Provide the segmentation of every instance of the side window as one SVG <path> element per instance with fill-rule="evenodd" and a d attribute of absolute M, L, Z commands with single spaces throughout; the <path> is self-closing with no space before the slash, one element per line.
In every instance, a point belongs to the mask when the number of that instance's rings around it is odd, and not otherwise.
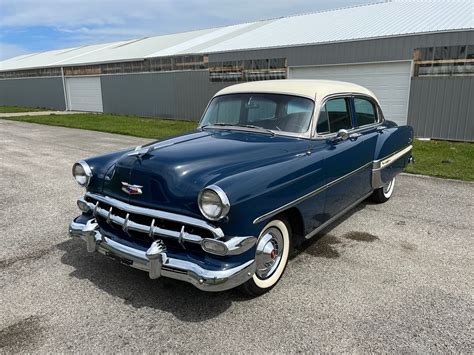
<path fill-rule="evenodd" d="M 324 134 L 329 133 L 329 129 L 328 116 L 325 104 L 321 109 L 318 119 L 316 128 L 316 132 L 319 134 Z"/>
<path fill-rule="evenodd" d="M 370 124 L 376 123 L 377 121 L 376 109 L 373 103 L 368 100 L 361 98 L 354 98 L 355 113 L 357 119 L 357 123 L 358 127 Z"/>
<path fill-rule="evenodd" d="M 352 125 L 348 103 L 348 100 L 344 98 L 338 98 L 327 101 L 325 105 L 321 110 L 317 125 L 317 131 L 319 134 L 328 132 L 333 133 L 337 132 L 341 129 L 351 129 Z"/>

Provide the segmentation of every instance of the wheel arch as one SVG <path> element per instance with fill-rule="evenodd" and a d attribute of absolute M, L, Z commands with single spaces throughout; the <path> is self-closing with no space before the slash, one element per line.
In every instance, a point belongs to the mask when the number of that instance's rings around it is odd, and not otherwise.
<path fill-rule="evenodd" d="M 290 225 L 293 243 L 296 244 L 304 240 L 304 232 L 305 228 L 304 224 L 304 220 L 302 215 L 298 208 L 292 207 L 282 212 L 274 218 L 278 218 L 280 216 L 284 217 Z"/>

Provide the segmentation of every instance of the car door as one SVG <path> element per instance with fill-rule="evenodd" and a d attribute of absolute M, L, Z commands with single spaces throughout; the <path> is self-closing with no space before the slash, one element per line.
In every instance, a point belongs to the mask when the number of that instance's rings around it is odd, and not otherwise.
<path fill-rule="evenodd" d="M 373 161 L 379 135 L 383 132 L 379 128 L 383 122 L 383 117 L 382 112 L 377 102 L 373 98 L 363 95 L 354 95 L 352 98 L 352 106 L 354 117 L 355 134 L 360 135 L 358 139 L 365 145 L 370 155 L 366 157 L 368 163 Z M 370 193 L 372 189 L 372 184 L 370 178 L 370 184 L 364 188 L 364 193 Z"/>
<path fill-rule="evenodd" d="M 324 169 L 326 184 L 325 207 L 324 207 L 326 218 L 331 219 L 367 195 L 370 191 L 371 174 L 373 150 L 370 140 L 370 136 L 361 134 L 355 130 L 356 122 L 353 104 L 353 99 L 350 95 L 332 97 L 324 101 L 322 105 L 316 127 L 318 137 L 325 140 L 322 153 L 324 157 Z M 344 134 L 338 137 L 338 132 Z"/>

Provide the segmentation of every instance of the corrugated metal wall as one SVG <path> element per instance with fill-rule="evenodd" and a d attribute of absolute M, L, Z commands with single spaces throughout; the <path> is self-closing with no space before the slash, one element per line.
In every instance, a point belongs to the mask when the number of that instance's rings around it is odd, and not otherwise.
<path fill-rule="evenodd" d="M 411 84 L 408 119 L 408 123 L 414 127 L 416 136 L 442 139 L 466 141 L 474 141 L 474 77 L 435 77 L 429 78 L 425 77 L 423 78 L 413 78 Z"/>
<path fill-rule="evenodd" d="M 62 78 L 60 77 L 49 77 L 47 78 L 15 79 L 8 79 L 0 80 L 0 105 L 15 106 L 36 107 L 49 108 L 59 110 L 65 110 L 65 105 Z"/>
<path fill-rule="evenodd" d="M 218 90 L 233 83 L 214 83 L 209 81 L 209 72 L 204 71 L 192 71 L 115 75 L 103 75 L 101 79 L 104 112 L 145 116 L 157 116 L 198 120 L 208 101 Z M 412 58 L 414 48 L 442 45 L 474 44 L 474 31 L 459 31 L 461 32 L 442 33 L 399 37 L 340 43 L 210 54 L 209 58 L 210 62 L 244 59 L 287 58 L 289 66 L 317 65 L 405 60 Z M 439 77 L 425 78 L 412 78 L 408 122 L 414 126 L 416 135 L 444 139 L 473 140 L 473 109 L 474 85 L 472 77 L 459 77 L 453 78 Z M 65 109 L 61 78 L 32 78 L 24 79 L 0 80 L 0 105 L 43 106 L 59 109 Z"/>
<path fill-rule="evenodd" d="M 259 59 L 287 57 L 289 66 L 353 63 L 357 63 L 383 61 L 391 61 L 412 59 L 414 48 L 427 47 L 435 45 L 458 45 L 470 43 L 474 43 L 474 31 L 461 31 L 456 32 L 408 36 L 338 43 L 281 48 L 219 53 L 209 54 L 209 61 L 214 62 L 230 60 L 247 59 Z"/>
<path fill-rule="evenodd" d="M 207 70 L 201 71 L 191 71 L 145 74 L 110 75 L 101 77 L 104 112 L 156 117 L 173 117 L 198 121 L 209 100 L 217 91 L 226 86 L 225 84 L 209 82 L 209 75 Z"/>

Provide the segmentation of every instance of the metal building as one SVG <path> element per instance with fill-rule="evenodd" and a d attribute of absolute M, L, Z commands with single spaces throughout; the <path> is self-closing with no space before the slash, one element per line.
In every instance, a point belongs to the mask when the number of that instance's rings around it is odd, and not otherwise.
<path fill-rule="evenodd" d="M 241 81 L 295 78 L 322 78 L 354 82 L 370 88 L 379 98 L 386 118 L 401 124 L 412 124 L 417 136 L 453 140 L 474 141 L 474 0 L 421 1 L 385 2 L 190 32 L 51 51 L 20 56 L 0 62 L 0 105 L 14 105 L 162 117 L 198 120 L 210 97 L 221 88 Z"/>

